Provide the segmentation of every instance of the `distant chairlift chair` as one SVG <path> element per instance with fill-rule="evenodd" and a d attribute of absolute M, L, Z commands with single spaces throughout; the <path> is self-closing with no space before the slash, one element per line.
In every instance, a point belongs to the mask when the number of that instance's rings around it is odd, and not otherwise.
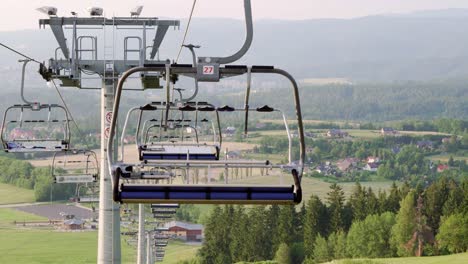
<path fill-rule="evenodd" d="M 1 131 L 1 140 L 5 151 L 14 153 L 17 152 L 23 153 L 36 152 L 51 152 L 64 151 L 69 148 L 70 138 L 70 131 L 68 114 L 64 107 L 54 104 L 45 104 L 41 105 L 37 103 L 35 104 L 14 105 L 6 109 L 4 116 Z"/>

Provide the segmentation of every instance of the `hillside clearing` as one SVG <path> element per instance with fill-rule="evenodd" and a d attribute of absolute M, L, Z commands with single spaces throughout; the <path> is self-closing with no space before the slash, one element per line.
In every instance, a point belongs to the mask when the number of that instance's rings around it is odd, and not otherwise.
<path fill-rule="evenodd" d="M 12 185 L 0 183 L 0 204 L 7 204 L 28 203 L 33 202 L 35 201 L 34 192 L 33 190 L 26 189 L 17 187 Z"/>

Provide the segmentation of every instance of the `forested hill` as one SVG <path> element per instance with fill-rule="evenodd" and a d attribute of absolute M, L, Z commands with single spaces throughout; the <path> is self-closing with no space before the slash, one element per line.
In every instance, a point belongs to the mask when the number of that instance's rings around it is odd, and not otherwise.
<path fill-rule="evenodd" d="M 440 79 L 468 76 L 468 10 L 443 10 L 427 12 L 419 12 L 402 15 L 383 15 L 349 19 L 318 19 L 298 21 L 258 20 L 254 21 L 254 39 L 251 49 L 240 63 L 255 64 L 269 64 L 288 69 L 298 78 L 322 78 L 339 77 L 357 80 L 387 81 L 392 80 L 415 80 Z M 199 44 L 203 47 L 196 52 L 203 56 L 220 56 L 232 54 L 243 44 L 245 27 L 241 20 L 222 19 L 216 18 L 207 19 L 195 18 L 191 24 L 191 28 L 187 38 L 187 43 Z M 33 29 L 24 31 L 8 32 L 0 32 L 1 40 L 40 60 L 46 60 L 53 56 L 57 44 L 50 29 Z M 181 20 L 181 31 L 170 30 L 161 48 L 161 58 L 172 58 L 176 55 L 187 21 Z M 1 48 L 0 53 L 0 66 L 13 66 L 17 58 Z M 190 52 L 184 50 L 180 61 L 184 63 L 191 62 Z M 149 15 L 161 15 L 153 12 L 147 11 Z"/>
<path fill-rule="evenodd" d="M 334 84 L 318 86 L 301 85 L 300 90 L 303 114 L 304 119 L 334 120 L 383 121 L 411 119 L 417 119 L 430 120 L 436 118 L 453 118 L 466 120 L 468 116 L 468 83 L 461 81 L 436 81 L 432 82 L 397 82 L 384 84 L 372 83 L 348 84 Z M 259 105 L 268 104 L 287 111 L 291 118 L 294 113 L 291 89 L 286 86 L 282 88 L 259 88 L 252 96 L 252 105 Z M 242 106 L 244 99 L 242 93 L 235 92 L 231 93 L 227 93 L 217 97 L 211 96 L 211 101 L 225 101 L 228 97 L 233 104 Z"/>

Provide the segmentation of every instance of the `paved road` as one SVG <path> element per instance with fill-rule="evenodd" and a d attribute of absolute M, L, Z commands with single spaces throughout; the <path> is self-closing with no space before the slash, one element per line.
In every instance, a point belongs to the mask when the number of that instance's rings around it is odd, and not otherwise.
<path fill-rule="evenodd" d="M 40 205 L 34 205 L 15 207 L 15 209 L 26 212 L 42 216 L 51 219 L 59 219 L 63 218 L 61 213 L 72 214 L 77 218 L 82 219 L 90 219 L 93 217 L 93 213 L 89 208 L 78 207 L 73 205 L 59 204 L 44 204 Z"/>

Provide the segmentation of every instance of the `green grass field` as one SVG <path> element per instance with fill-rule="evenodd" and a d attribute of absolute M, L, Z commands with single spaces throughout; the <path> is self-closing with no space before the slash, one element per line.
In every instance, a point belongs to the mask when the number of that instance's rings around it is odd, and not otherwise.
<path fill-rule="evenodd" d="M 0 228 L 9 227 L 14 227 L 13 221 L 28 221 L 43 220 L 47 220 L 49 219 L 40 216 L 28 213 L 23 212 L 12 208 L 0 208 Z M 1 231 L 0 234 L 1 236 Z"/>
<path fill-rule="evenodd" d="M 185 260 L 189 260 L 196 256 L 197 251 L 202 247 L 199 245 L 191 245 L 180 242 L 174 241 L 170 241 L 166 249 L 166 251 L 164 259 L 163 264 L 175 264 L 181 261 Z"/>
<path fill-rule="evenodd" d="M 28 230 L 24 229 L 16 230 L 7 230 L 3 229 L 0 234 L 0 263 L 23 263 L 27 264 L 46 263 L 71 263 L 75 264 L 82 263 L 96 263 L 97 249 L 97 231 L 73 232 L 66 232 L 47 230 Z M 124 243 L 122 243 L 122 263 L 135 263 L 135 251 L 129 247 Z"/>
<path fill-rule="evenodd" d="M 468 263 L 468 253 L 464 253 L 460 254 L 456 254 L 443 256 L 425 257 L 419 257 L 397 258 L 392 258 L 370 259 L 358 259 L 354 260 L 350 259 L 344 260 L 336 260 L 328 263 L 339 264 L 464 264 Z"/>
<path fill-rule="evenodd" d="M 440 161 L 445 163 L 449 161 L 450 156 L 452 156 L 454 160 L 463 160 L 468 161 L 468 156 L 455 156 L 448 154 L 445 154 L 441 155 L 436 155 L 428 156 L 427 158 L 433 161 Z"/>
<path fill-rule="evenodd" d="M 0 208 L 0 263 L 26 263 L 24 264 L 36 263 L 96 263 L 97 251 L 97 231 L 71 232 L 65 232 L 53 230 L 41 230 L 29 228 L 18 227 L 13 224 L 13 221 L 23 221 L 46 220 L 46 218 L 16 210 L 12 208 Z M 196 245 L 187 245 L 183 243 L 171 241 L 166 249 L 167 251 L 164 263 L 176 263 L 179 261 L 193 258 L 200 246 Z M 122 245 L 122 263 L 135 263 L 136 257 L 136 251 L 124 242 Z M 207 206 L 206 210 L 210 210 Z"/>
<path fill-rule="evenodd" d="M 0 204 L 24 203 L 35 202 L 34 191 L 30 190 L 22 188 L 17 187 L 12 185 L 0 183 Z"/>
<path fill-rule="evenodd" d="M 303 197 L 306 201 L 313 194 L 319 196 L 324 202 L 328 192 L 330 191 L 329 186 L 332 184 L 316 179 L 303 177 L 302 182 Z M 251 177 L 241 180 L 231 181 L 231 183 L 240 184 L 279 184 L 279 176 L 258 176 L 256 177 Z M 361 182 L 361 185 L 365 187 L 371 187 L 376 194 L 379 189 L 388 191 L 392 185 L 392 181 L 384 181 L 382 182 Z M 355 184 L 351 182 L 339 183 L 339 185 L 342 186 L 346 197 L 350 195 Z M 284 184 L 288 184 L 291 183 L 291 177 L 288 178 L 288 175 L 284 175 Z"/>

